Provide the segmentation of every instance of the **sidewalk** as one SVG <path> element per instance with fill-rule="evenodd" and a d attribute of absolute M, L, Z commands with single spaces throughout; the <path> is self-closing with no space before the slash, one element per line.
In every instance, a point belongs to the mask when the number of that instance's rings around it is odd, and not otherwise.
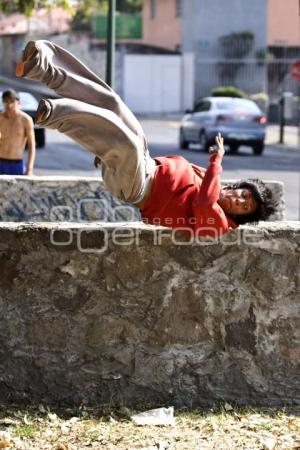
<path fill-rule="evenodd" d="M 273 147 L 282 148 L 300 151 L 300 146 L 298 134 L 298 127 L 292 126 L 285 126 L 284 133 L 284 143 L 282 144 L 279 143 L 280 128 L 279 125 L 267 125 L 266 141 L 265 141 L 266 145 L 272 145 Z"/>

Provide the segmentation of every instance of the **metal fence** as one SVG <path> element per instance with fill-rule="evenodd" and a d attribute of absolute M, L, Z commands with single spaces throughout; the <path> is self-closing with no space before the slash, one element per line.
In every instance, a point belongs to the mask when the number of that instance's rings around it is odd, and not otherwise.
<path fill-rule="evenodd" d="M 271 100 L 276 98 L 282 90 L 287 90 L 297 95 L 299 83 L 290 76 L 290 68 L 295 59 L 283 59 L 267 62 L 261 62 L 255 59 L 241 60 L 202 59 L 198 58 L 196 61 L 196 73 L 197 77 L 196 92 L 199 96 L 208 95 L 211 89 L 217 86 L 235 86 L 243 90 L 248 94 L 252 94 L 262 92 L 267 93 Z"/>
<path fill-rule="evenodd" d="M 293 79 L 290 74 L 290 68 L 295 58 L 276 59 L 271 61 L 263 61 L 259 59 L 244 59 L 240 60 L 232 59 L 204 59 L 199 57 L 196 59 L 195 74 L 195 98 L 197 99 L 210 94 L 212 88 L 219 86 L 234 86 L 240 89 L 249 95 L 258 94 L 262 94 L 256 96 L 262 108 L 272 110 L 272 118 L 276 121 L 277 112 L 279 100 L 282 92 L 292 92 L 294 96 L 294 122 L 297 122 L 298 113 L 298 99 L 300 95 L 300 83 Z M 265 94 L 266 100 L 263 100 Z"/>

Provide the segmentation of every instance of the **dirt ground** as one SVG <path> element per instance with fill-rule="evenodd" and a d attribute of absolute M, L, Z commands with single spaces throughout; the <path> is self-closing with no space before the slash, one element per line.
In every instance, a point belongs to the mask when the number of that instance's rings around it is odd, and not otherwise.
<path fill-rule="evenodd" d="M 85 407 L 57 409 L 42 405 L 25 407 L 0 405 L 0 449 L 33 450 L 37 449 L 64 450 L 99 449 L 112 450 L 116 449 L 125 450 L 209 450 L 238 449 L 257 450 L 300 449 L 300 407 L 280 409 L 261 409 L 257 408 L 239 409 L 226 403 L 217 409 L 201 410 L 175 409 L 174 414 L 176 421 L 174 426 L 136 426 L 131 419 L 132 414 L 150 409 L 152 405 L 143 405 L 132 410 L 124 406 L 117 408 L 107 406 L 96 408 Z"/>

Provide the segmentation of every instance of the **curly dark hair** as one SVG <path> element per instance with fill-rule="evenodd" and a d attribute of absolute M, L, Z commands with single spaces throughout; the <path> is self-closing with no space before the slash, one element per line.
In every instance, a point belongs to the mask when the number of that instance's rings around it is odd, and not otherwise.
<path fill-rule="evenodd" d="M 224 186 L 225 188 L 238 189 L 247 188 L 252 192 L 253 196 L 256 201 L 258 205 L 255 211 L 249 214 L 245 215 L 232 215 L 227 214 L 233 221 L 239 225 L 249 223 L 256 223 L 267 220 L 271 215 L 275 213 L 278 206 L 278 200 L 275 199 L 272 192 L 265 184 L 262 180 L 254 178 L 255 179 L 251 179 L 241 180 L 235 183 L 228 185 Z"/>

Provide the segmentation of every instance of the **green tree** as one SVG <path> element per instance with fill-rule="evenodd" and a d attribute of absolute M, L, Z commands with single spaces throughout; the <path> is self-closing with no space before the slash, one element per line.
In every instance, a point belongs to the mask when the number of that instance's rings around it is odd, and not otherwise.
<path fill-rule="evenodd" d="M 143 0 L 117 0 L 117 10 L 121 12 L 132 13 L 136 13 L 141 11 L 143 4 Z"/>
<path fill-rule="evenodd" d="M 108 5 L 107 1 L 99 0 L 82 0 L 76 10 L 71 22 L 71 27 L 73 30 L 86 31 L 91 31 L 91 19 L 95 13 L 107 13 Z"/>
<path fill-rule="evenodd" d="M 211 91 L 211 95 L 215 97 L 231 97 L 242 98 L 246 98 L 248 97 L 246 93 L 237 88 L 233 86 L 218 86 L 220 87 L 213 88 Z"/>
<path fill-rule="evenodd" d="M 0 0 L 0 12 L 1 12 L 7 15 L 16 12 L 22 13 L 29 17 L 39 8 L 45 8 L 62 7 L 70 12 L 73 16 L 71 25 L 73 29 L 91 30 L 91 17 L 96 13 L 101 13 L 106 14 L 108 10 L 108 0 L 78 0 L 78 6 L 72 8 L 72 4 L 71 0 Z M 143 4 L 143 0 L 117 0 L 117 11 L 125 13 L 135 13 L 140 12 Z"/>
<path fill-rule="evenodd" d="M 15 12 L 19 12 L 25 14 L 28 18 L 33 14 L 36 9 L 44 7 L 50 9 L 54 7 L 62 7 L 70 12 L 74 12 L 72 7 L 71 0 L 0 0 L 0 11 L 6 14 L 10 14 Z"/>
<path fill-rule="evenodd" d="M 108 10 L 108 0 L 81 0 L 77 8 L 73 18 L 71 24 L 72 29 L 76 30 L 87 31 L 91 31 L 91 20 L 94 14 L 106 14 Z M 125 13 L 137 13 L 141 11 L 143 4 L 143 0 L 116 0 L 116 8 L 118 12 Z"/>
<path fill-rule="evenodd" d="M 231 33 L 227 35 L 219 37 L 219 43 L 224 58 L 231 61 L 220 62 L 218 65 L 219 75 L 222 83 L 227 84 L 233 83 L 239 71 L 243 66 L 243 59 L 249 54 L 253 47 L 254 41 L 254 37 L 253 33 L 248 31 L 236 33 Z"/>
<path fill-rule="evenodd" d="M 234 33 L 219 37 L 219 42 L 222 48 L 223 55 L 227 58 L 236 59 L 241 59 L 245 57 L 249 53 L 253 46 L 254 40 L 254 36 L 252 32 L 244 31 L 246 32 Z"/>
<path fill-rule="evenodd" d="M 71 0 L 0 0 L 0 11 L 5 14 L 9 14 L 15 12 L 20 12 L 30 17 L 36 9 L 42 7 L 51 8 L 59 6 L 65 8 L 71 12 L 75 12 L 72 6 Z M 76 11 L 80 11 L 80 14 L 89 16 L 91 9 L 106 12 L 108 8 L 108 0 L 80 0 L 76 9 Z M 117 0 L 117 10 L 121 12 L 135 13 L 140 11 L 143 4 L 143 0 Z"/>

